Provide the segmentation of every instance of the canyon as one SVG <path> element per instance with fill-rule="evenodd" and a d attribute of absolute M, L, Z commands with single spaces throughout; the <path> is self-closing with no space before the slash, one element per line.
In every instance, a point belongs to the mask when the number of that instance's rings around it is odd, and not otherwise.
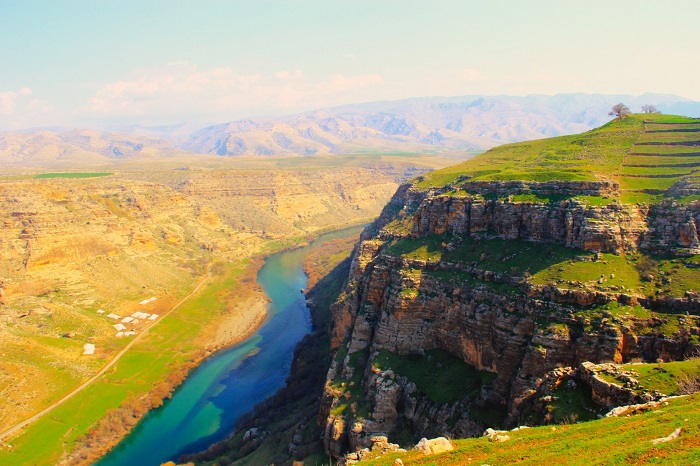
<path fill-rule="evenodd" d="M 640 422 L 652 436 L 649 415 L 613 424 L 600 422 L 645 411 L 682 425 L 684 416 L 696 416 L 696 396 L 681 397 L 696 390 L 700 344 L 700 193 L 696 171 L 675 164 L 663 151 L 676 151 L 684 162 L 696 160 L 691 141 L 674 148 L 662 142 L 653 154 L 642 153 L 641 144 L 660 133 L 696 132 L 697 120 L 678 117 L 635 115 L 580 135 L 502 146 L 460 164 L 418 176 L 400 185 L 377 219 L 364 230 L 350 259 L 326 276 L 337 284 L 343 274 L 345 285 L 319 301 L 314 287 L 307 294 L 318 330 L 297 348 L 288 386 L 244 419 L 230 438 L 184 460 L 240 464 L 252 461 L 290 464 L 323 460 L 316 439 L 320 436 L 324 454 L 341 464 L 400 464 L 396 460 L 419 464 L 463 464 L 477 458 L 493 464 L 504 454 L 512 461 L 543 457 L 560 462 L 572 438 L 560 432 L 597 431 L 627 438 L 624 447 L 580 438 L 582 459 L 588 446 L 604 458 L 622 454 L 638 459 L 650 453 L 646 443 L 631 439 Z M 433 459 L 418 448 L 442 437 L 457 451 Z M 631 175 L 626 167 L 641 158 L 644 169 Z M 683 445 L 681 454 L 693 455 L 691 446 Z M 541 452 L 526 448 L 530 443 L 542 446 Z M 657 175 L 668 167 L 668 181 Z"/>
<path fill-rule="evenodd" d="M 400 155 L 317 156 L 301 158 L 239 158 L 210 157 L 114 160 L 93 172 L 36 173 L 36 166 L 11 174 L 0 181 L 4 210 L 0 231 L 2 265 L 3 371 L 7 410 L 2 421 L 8 426 L 47 405 L 98 370 L 134 336 L 154 328 L 135 357 L 145 357 L 171 340 L 159 364 L 130 373 L 113 372 L 98 384 L 108 391 L 137 385 L 140 393 L 168 392 L 151 378 L 154 367 L 176 384 L 192 366 L 213 351 L 236 342 L 261 320 L 262 296 L 251 280 L 262 256 L 303 243 L 323 232 L 375 220 L 364 230 L 349 261 L 341 261 L 348 244 L 315 259 L 308 297 L 316 330 L 298 346 L 287 387 L 241 420 L 232 437 L 191 458 L 200 461 L 273 460 L 284 464 L 309 457 L 355 462 L 373 450 L 413 446 L 423 437 L 477 438 L 486 430 L 595 420 L 616 406 L 663 400 L 677 389 L 656 390 L 634 382 L 633 372 L 606 365 L 691 360 L 700 349 L 700 203 L 693 147 L 697 121 L 680 117 L 634 116 L 579 135 L 502 146 L 455 166 L 454 159 Z M 82 431 L 70 433 L 80 453 L 62 458 L 85 462 L 108 447 L 90 444 L 110 430 L 107 424 L 134 403 L 123 397 L 101 422 L 99 412 Z M 171 315 L 172 306 L 195 286 L 211 279 L 199 300 Z M 168 315 L 167 326 L 139 322 L 143 315 Z M 14 439 L 20 453 L 36 430 Z M 273 413 L 284 413 L 286 422 L 276 422 Z M 241 306 L 259 311 L 243 313 Z"/>
<path fill-rule="evenodd" d="M 322 232 L 366 222 L 377 214 L 402 179 L 441 163 L 437 158 L 408 161 L 398 156 L 385 163 L 380 157 L 350 166 L 341 157 L 330 163 L 322 158 L 302 162 L 275 159 L 271 162 L 243 161 L 243 168 L 228 166 L 216 157 L 204 156 L 205 165 L 197 157 L 177 160 L 176 165 L 141 159 L 105 167 L 111 171 L 46 173 L 35 167 L 16 168 L 0 179 L 0 321 L 0 385 L 5 395 L 1 404 L 0 425 L 3 431 L 54 403 L 97 372 L 135 338 L 148 331 L 135 347 L 135 354 L 159 354 L 152 365 L 136 365 L 132 374 L 121 373 L 131 362 L 121 363 L 96 385 L 113 401 L 90 397 L 97 408 L 81 431 L 100 419 L 103 407 L 115 409 L 132 393 L 163 392 L 162 381 L 169 380 L 168 372 L 178 373 L 212 351 L 239 341 L 257 326 L 265 314 L 265 300 L 253 279 L 264 255 L 302 243 Z M 203 279 L 213 298 L 196 309 L 169 310 Z M 0 454 L 30 452 L 23 443 L 32 437 L 33 427 L 23 435 L 13 436 Z M 47 455 L 42 461 L 55 461 L 60 450 L 49 450 L 57 436 L 46 441 Z M 70 428 L 72 439 L 82 432 Z M 66 413 L 66 426 L 71 426 L 70 413 Z M 85 352 L 85 345 L 92 345 L 93 353 Z"/>

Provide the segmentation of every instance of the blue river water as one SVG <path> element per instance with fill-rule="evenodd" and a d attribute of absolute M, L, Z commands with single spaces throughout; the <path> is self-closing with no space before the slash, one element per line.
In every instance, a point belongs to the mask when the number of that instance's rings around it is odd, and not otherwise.
<path fill-rule="evenodd" d="M 252 410 L 255 404 L 267 398 L 283 387 L 290 370 L 294 347 L 311 329 L 310 313 L 301 290 L 306 287 L 307 279 L 303 269 L 304 258 L 310 250 L 329 240 L 354 235 L 359 237 L 360 227 L 324 234 L 306 247 L 269 256 L 259 272 L 257 280 L 270 300 L 267 319 L 255 333 L 238 345 L 219 352 L 203 361 L 161 407 L 148 413 L 125 439 L 96 464 L 100 466 L 157 465 L 170 460 L 176 460 L 179 455 L 200 451 L 230 434 L 235 423 L 242 415 Z"/>

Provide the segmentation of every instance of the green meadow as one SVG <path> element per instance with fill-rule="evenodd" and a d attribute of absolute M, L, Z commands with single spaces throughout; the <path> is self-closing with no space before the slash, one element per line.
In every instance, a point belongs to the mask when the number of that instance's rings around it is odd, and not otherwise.
<path fill-rule="evenodd" d="M 624 289 L 652 297 L 660 290 L 668 296 L 683 297 L 687 290 L 700 291 L 700 274 L 695 264 L 700 262 L 700 255 L 690 256 L 685 258 L 663 257 L 640 253 L 621 255 L 602 253 L 596 258 L 593 253 L 556 244 L 536 243 L 520 239 L 508 240 L 497 238 L 479 239 L 468 236 L 461 237 L 457 246 L 448 250 L 445 245 L 453 241 L 453 237 L 446 234 L 416 238 L 404 238 L 397 241 L 383 253 L 390 256 L 416 260 L 452 262 L 475 265 L 478 269 L 507 274 L 516 277 L 528 276 L 532 283 L 538 285 L 556 284 L 561 288 L 578 288 L 583 286 L 603 291 Z"/>
<path fill-rule="evenodd" d="M 65 178 L 89 178 L 109 176 L 114 173 L 108 172 L 57 172 L 55 173 L 44 173 L 34 176 L 35 179 Z"/>
<path fill-rule="evenodd" d="M 700 359 L 689 359 L 684 361 L 676 361 L 659 364 L 655 363 L 634 363 L 622 365 L 622 369 L 632 372 L 640 383 L 641 387 L 645 389 L 658 391 L 667 395 L 680 395 L 680 393 L 683 377 L 697 375 L 700 371 Z M 614 375 L 608 375 L 603 372 L 602 377 L 607 381 L 621 385 L 624 385 L 625 381 Z"/>

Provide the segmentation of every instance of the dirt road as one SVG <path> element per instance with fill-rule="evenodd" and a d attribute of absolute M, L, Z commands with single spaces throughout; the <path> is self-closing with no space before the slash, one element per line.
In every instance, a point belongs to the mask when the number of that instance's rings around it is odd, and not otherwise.
<path fill-rule="evenodd" d="M 48 413 L 85 389 L 102 376 L 108 370 L 117 363 L 124 354 L 156 325 L 186 301 L 196 294 L 211 277 L 211 272 L 209 269 L 206 275 L 189 294 L 182 299 L 169 310 L 163 316 L 137 335 L 123 349 L 92 377 L 77 387 L 69 393 L 40 412 L 14 426 L 0 434 L 0 440 L 10 436 Z"/>

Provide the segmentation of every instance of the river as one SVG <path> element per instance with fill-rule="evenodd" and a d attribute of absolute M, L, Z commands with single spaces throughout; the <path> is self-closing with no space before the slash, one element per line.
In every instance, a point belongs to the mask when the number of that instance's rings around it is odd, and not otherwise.
<path fill-rule="evenodd" d="M 303 262 L 307 252 L 328 240 L 355 235 L 359 237 L 361 226 L 324 234 L 305 247 L 268 256 L 256 279 L 270 299 L 267 318 L 256 332 L 238 345 L 216 353 L 202 362 L 162 406 L 148 413 L 131 432 L 108 454 L 96 464 L 100 466 L 158 465 L 169 460 L 176 460 L 179 455 L 200 451 L 229 435 L 236 421 L 257 403 L 267 398 L 283 387 L 290 370 L 295 345 L 311 330 L 310 313 L 301 290 L 306 287 L 307 279 L 303 269 Z"/>

